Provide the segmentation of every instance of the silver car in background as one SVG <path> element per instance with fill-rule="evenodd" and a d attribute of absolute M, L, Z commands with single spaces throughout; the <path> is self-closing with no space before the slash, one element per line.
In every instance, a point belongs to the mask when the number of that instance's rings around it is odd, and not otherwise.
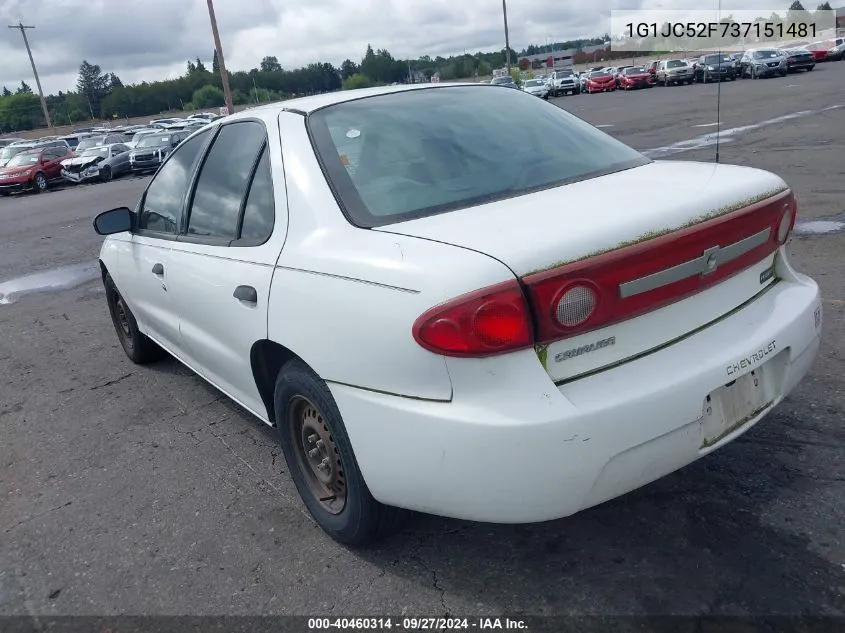
<path fill-rule="evenodd" d="M 544 99 L 548 99 L 550 91 L 550 87 L 547 83 L 540 79 L 529 79 L 524 81 L 522 87 L 523 91 L 533 95 Z"/>

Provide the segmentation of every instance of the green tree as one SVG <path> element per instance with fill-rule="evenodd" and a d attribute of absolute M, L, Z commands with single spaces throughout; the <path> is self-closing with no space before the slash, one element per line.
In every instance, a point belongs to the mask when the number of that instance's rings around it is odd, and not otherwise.
<path fill-rule="evenodd" d="M 360 73 L 352 75 L 343 81 L 343 86 L 344 90 L 350 90 L 370 87 L 374 84 L 369 77 L 363 74 Z"/>
<path fill-rule="evenodd" d="M 117 75 L 113 73 L 109 73 L 108 78 L 108 83 L 110 91 L 116 88 L 123 87 L 123 83 Z"/>
<path fill-rule="evenodd" d="M 93 116 L 102 115 L 101 108 L 103 99 L 107 96 L 109 89 L 109 79 L 108 75 L 103 74 L 101 67 L 83 60 L 79 68 L 79 75 L 77 83 L 77 91 L 82 95 L 87 98 L 89 106 Z"/>
<path fill-rule="evenodd" d="M 33 92 L 29 85 L 24 81 L 22 81 L 20 87 L 16 90 L 16 94 L 33 94 Z"/>
<path fill-rule="evenodd" d="M 12 93 L 11 92 L 6 86 L 3 86 L 2 91 L 2 96 L 5 97 L 11 96 Z"/>
<path fill-rule="evenodd" d="M 260 72 L 277 72 L 282 71 L 282 66 L 278 61 L 277 57 L 273 56 L 265 56 L 260 63 Z"/>
<path fill-rule="evenodd" d="M 831 6 L 829 2 L 823 2 L 817 6 L 817 10 L 822 11 L 830 11 L 834 10 Z"/>
<path fill-rule="evenodd" d="M 216 48 L 214 50 L 212 62 L 212 72 L 216 74 L 219 74 L 220 70 L 219 66 L 218 55 Z"/>
<path fill-rule="evenodd" d="M 197 108 L 204 108 L 215 107 L 224 105 L 225 100 L 223 91 L 219 89 L 215 86 L 207 85 L 195 91 L 191 100 L 192 104 Z"/>
<path fill-rule="evenodd" d="M 342 79 L 345 80 L 359 72 L 358 65 L 354 63 L 354 62 L 347 58 L 341 65 L 340 70 Z"/>
<path fill-rule="evenodd" d="M 793 12 L 801 12 L 805 11 L 805 10 L 800 0 L 794 0 L 789 7 L 788 11 Z"/>

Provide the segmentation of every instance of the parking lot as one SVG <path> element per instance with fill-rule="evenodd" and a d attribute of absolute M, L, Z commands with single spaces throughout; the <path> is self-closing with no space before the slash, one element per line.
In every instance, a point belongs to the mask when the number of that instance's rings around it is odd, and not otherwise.
<path fill-rule="evenodd" d="M 249 614 L 348 615 L 789 614 L 845 615 L 845 365 L 845 230 L 796 236 L 790 244 L 794 265 L 819 281 L 825 298 L 824 341 L 811 375 L 765 420 L 722 450 L 636 492 L 570 518 L 538 525 L 496 526 L 415 515 L 397 536 L 369 551 L 350 551 L 335 544 L 311 521 L 299 499 L 272 431 L 174 361 L 138 368 L 126 358 L 114 333 L 95 263 L 101 241 L 90 225 L 96 211 L 134 204 L 148 178 L 125 178 L 102 184 L 58 188 L 47 193 L 0 198 L 0 292 L 10 291 L 9 279 L 70 265 L 66 289 L 0 298 L 0 361 L 6 369 L 0 396 L 0 614 Z M 772 170 L 786 178 L 799 198 L 799 222 L 845 219 L 845 64 L 832 63 L 782 79 L 737 81 L 722 85 L 719 124 L 730 133 L 719 147 L 721 161 Z M 563 97 L 552 101 L 656 159 L 713 161 L 717 116 L 717 84 Z M 609 192 L 608 204 L 626 205 L 625 192 Z"/>

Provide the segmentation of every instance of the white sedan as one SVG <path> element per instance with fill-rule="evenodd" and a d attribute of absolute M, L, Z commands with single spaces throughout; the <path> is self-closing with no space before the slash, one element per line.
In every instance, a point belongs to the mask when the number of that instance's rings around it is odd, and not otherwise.
<path fill-rule="evenodd" d="M 166 351 L 278 431 L 291 476 L 307 508 L 327 533 L 344 544 L 364 544 L 386 533 L 404 509 L 481 522 L 524 523 L 563 518 L 649 483 L 733 441 L 771 411 L 807 373 L 819 348 L 822 315 L 818 284 L 792 269 L 785 247 L 798 212 L 792 191 L 780 177 L 758 169 L 720 164 L 654 161 L 553 105 L 519 91 L 478 84 L 392 87 L 337 92 L 263 106 L 219 120 L 185 140 L 164 162 L 135 207 L 100 213 L 93 225 L 105 238 L 99 261 L 117 336 L 132 362 L 150 362 Z"/>

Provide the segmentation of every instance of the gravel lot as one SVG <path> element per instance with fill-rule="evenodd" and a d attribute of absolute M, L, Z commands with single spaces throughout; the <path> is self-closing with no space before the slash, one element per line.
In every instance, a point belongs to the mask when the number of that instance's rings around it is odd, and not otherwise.
<path fill-rule="evenodd" d="M 173 361 L 141 369 L 128 362 L 115 337 L 99 281 L 64 290 L 30 295 L 0 307 L 0 367 L 6 377 L 0 387 L 0 614 L 297 614 L 302 615 L 453 614 L 845 614 L 845 413 L 845 323 L 843 319 L 845 234 L 796 236 L 790 246 L 795 264 L 820 282 L 825 296 L 824 344 L 811 376 L 766 420 L 725 449 L 635 493 L 564 520 L 529 526 L 490 526 L 417 515 L 397 537 L 369 552 L 351 552 L 331 542 L 304 513 L 272 432 Z M 744 127 L 721 146 L 721 161 L 770 169 L 786 177 L 800 197 L 800 221 L 830 218 L 845 211 L 845 107 L 845 64 L 831 63 L 785 79 L 732 82 L 721 87 L 722 129 Z M 147 179 L 122 179 L 108 184 L 72 187 L 43 194 L 0 199 L 0 281 L 65 265 L 94 263 L 101 241 L 90 227 L 94 212 L 135 202 Z M 711 161 L 715 151 L 702 136 L 716 130 L 716 85 L 697 85 L 555 99 L 556 103 L 656 158 Z M 90 267 L 77 269 L 78 279 L 90 279 Z M 673 153 L 693 138 L 692 151 Z M 770 120 L 801 111 L 805 113 L 779 122 Z"/>

